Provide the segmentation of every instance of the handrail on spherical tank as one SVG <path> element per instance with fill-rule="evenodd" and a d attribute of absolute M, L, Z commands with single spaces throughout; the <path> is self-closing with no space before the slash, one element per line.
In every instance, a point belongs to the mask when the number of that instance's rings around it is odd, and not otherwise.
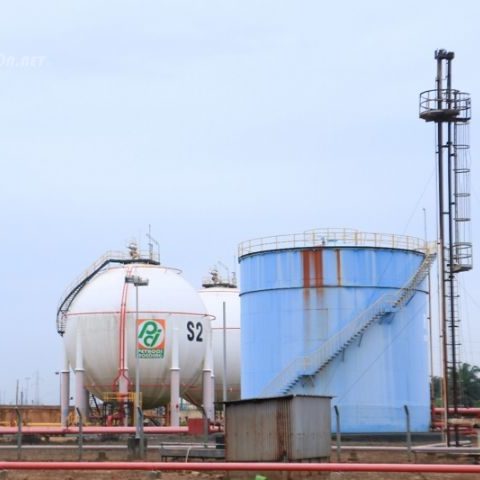
<path fill-rule="evenodd" d="M 101 271 L 113 263 L 123 264 L 132 263 L 140 263 L 154 265 L 160 265 L 159 258 L 151 257 L 149 253 L 138 251 L 138 257 L 132 257 L 131 255 L 121 251 L 108 251 L 98 259 L 87 269 L 69 285 L 62 295 L 57 310 L 57 319 L 56 321 L 57 331 L 61 336 L 65 332 L 66 324 L 66 315 L 74 299 L 86 284 Z M 172 269 L 180 273 L 182 272 L 178 269 Z"/>

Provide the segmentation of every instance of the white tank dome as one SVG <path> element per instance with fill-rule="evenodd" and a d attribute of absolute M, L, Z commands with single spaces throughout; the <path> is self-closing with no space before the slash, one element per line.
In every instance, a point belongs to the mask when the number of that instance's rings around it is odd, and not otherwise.
<path fill-rule="evenodd" d="M 200 297 L 193 287 L 181 276 L 179 270 L 149 264 L 139 263 L 122 264 L 102 271 L 95 276 L 80 290 L 66 313 L 65 344 L 68 360 L 75 370 L 80 355 L 85 373 L 85 387 L 102 400 L 104 393 L 118 391 L 120 382 L 128 382 L 130 392 L 134 390 L 136 338 L 136 288 L 138 288 L 138 307 L 140 320 L 154 320 L 159 329 L 156 338 L 154 358 L 140 358 L 140 385 L 144 408 L 150 408 L 166 403 L 169 397 L 171 358 L 174 331 L 178 338 L 180 375 L 180 394 L 201 403 L 201 392 L 202 372 L 206 346 L 211 334 L 211 320 Z M 136 287 L 125 282 L 126 275 L 135 275 L 149 280 L 148 286 Z"/>
<path fill-rule="evenodd" d="M 240 304 L 239 289 L 235 288 L 219 286 L 212 286 L 199 291 L 201 297 L 209 314 L 216 318 L 212 321 L 212 341 L 215 387 L 215 401 L 220 402 L 223 398 L 223 304 L 225 301 L 226 311 L 226 350 L 227 356 L 226 360 L 227 366 L 226 373 L 227 400 L 230 401 L 240 399 L 240 364 L 241 360 L 240 343 Z"/>

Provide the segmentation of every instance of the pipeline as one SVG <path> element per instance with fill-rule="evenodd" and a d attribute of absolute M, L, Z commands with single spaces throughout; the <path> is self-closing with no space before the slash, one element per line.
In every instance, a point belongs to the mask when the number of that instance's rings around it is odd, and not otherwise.
<path fill-rule="evenodd" d="M 68 427 L 48 427 L 22 426 L 22 434 L 64 435 L 69 434 L 79 434 L 79 428 L 74 426 Z M 136 432 L 136 427 L 130 427 L 116 426 L 112 427 L 92 426 L 84 426 L 82 430 L 83 434 L 131 434 Z M 188 433 L 188 426 L 179 427 L 163 426 L 165 427 L 151 426 L 147 426 L 143 429 L 145 434 L 177 434 Z M 12 427 L 0 427 L 0 435 L 18 434 L 18 429 L 17 425 Z M 218 431 L 218 429 L 210 427 L 210 433 Z"/>
<path fill-rule="evenodd" d="M 449 408 L 449 413 L 452 414 L 457 413 L 461 417 L 449 420 L 449 428 L 455 428 L 460 433 L 467 435 L 477 435 L 478 431 L 475 429 L 480 422 L 480 408 L 460 407 L 455 412 L 453 408 Z M 432 428 L 439 430 L 444 430 L 444 416 L 445 408 L 441 407 L 435 407 L 431 409 L 433 414 L 432 423 Z"/>
<path fill-rule="evenodd" d="M 458 409 L 457 407 L 457 412 L 462 415 L 471 415 L 473 416 L 480 415 L 480 408 L 471 407 L 459 407 Z M 442 413 L 446 410 L 442 407 L 434 407 L 433 409 L 434 413 Z M 454 409 L 453 408 L 449 408 L 449 413 L 454 413 Z"/>
<path fill-rule="evenodd" d="M 0 470 L 87 470 L 91 471 L 98 470 L 174 471 L 266 471 L 331 472 L 369 472 L 392 473 L 434 473 L 443 474 L 447 473 L 480 474 L 480 465 L 436 464 L 384 464 L 340 463 L 275 463 L 271 462 L 263 463 L 213 462 L 81 462 L 38 462 L 0 461 Z"/>

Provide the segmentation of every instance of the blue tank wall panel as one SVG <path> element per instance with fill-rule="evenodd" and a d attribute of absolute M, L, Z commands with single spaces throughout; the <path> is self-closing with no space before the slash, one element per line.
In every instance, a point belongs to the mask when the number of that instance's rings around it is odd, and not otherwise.
<path fill-rule="evenodd" d="M 268 289 L 276 289 L 285 287 L 326 286 L 356 286 L 361 287 L 370 286 L 374 287 L 378 286 L 396 288 L 403 286 L 422 261 L 422 255 L 416 252 L 390 249 L 345 247 L 339 248 L 284 250 L 265 252 L 249 255 L 241 259 L 241 292 L 246 293 Z"/>
<path fill-rule="evenodd" d="M 311 352 L 355 318 L 363 310 L 386 293 L 393 292 L 405 285 L 418 268 L 423 258 L 421 254 L 411 251 L 365 248 L 324 248 L 313 251 L 291 250 L 267 252 L 246 256 L 241 259 L 242 345 L 242 398 L 257 397 L 268 383 L 295 359 Z M 353 343 L 338 357 L 305 385 L 297 384 L 292 392 L 320 395 L 334 395 L 333 403 L 339 406 L 342 417 L 342 430 L 351 432 L 374 431 L 402 431 L 405 423 L 403 405 L 408 405 L 412 411 L 412 428 L 417 431 L 427 430 L 429 420 L 428 353 L 426 322 L 426 293 L 420 289 L 406 306 L 383 322 L 374 324 L 366 330 L 359 343 Z"/>
<path fill-rule="evenodd" d="M 407 404 L 412 411 L 412 425 L 416 431 L 427 431 L 429 426 L 429 404 L 427 338 L 424 295 L 417 295 L 409 304 L 408 308 L 396 314 L 391 323 L 377 323 L 367 329 L 361 339 L 351 345 L 325 369 L 315 376 L 312 383 L 297 386 L 291 393 L 335 394 L 332 405 L 338 405 L 342 416 L 342 425 L 351 432 L 366 432 L 403 431 L 405 427 L 405 416 L 403 406 Z"/>

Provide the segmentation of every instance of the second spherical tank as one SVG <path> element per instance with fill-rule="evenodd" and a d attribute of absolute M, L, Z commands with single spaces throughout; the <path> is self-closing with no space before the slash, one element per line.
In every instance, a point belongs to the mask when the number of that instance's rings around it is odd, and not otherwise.
<path fill-rule="evenodd" d="M 118 391 L 123 387 L 133 392 L 135 380 L 136 349 L 144 350 L 150 358 L 139 358 L 140 385 L 143 398 L 143 408 L 150 408 L 167 403 L 170 393 L 170 373 L 172 366 L 172 348 L 175 336 L 178 342 L 181 395 L 201 404 L 202 391 L 201 386 L 205 350 L 211 334 L 210 318 L 198 293 L 180 274 L 178 270 L 156 265 L 149 265 L 139 262 L 112 267 L 100 272 L 83 287 L 73 301 L 67 313 L 67 322 L 64 337 L 68 360 L 74 370 L 85 369 L 86 388 L 102 400 L 106 393 Z M 148 280 L 148 286 L 137 286 L 125 282 L 126 276 L 137 276 Z M 137 334 L 144 327 L 151 334 L 145 345 L 136 343 Z M 136 289 L 138 287 L 138 311 L 139 327 L 137 332 Z"/>
<path fill-rule="evenodd" d="M 215 385 L 215 401 L 220 403 L 223 399 L 224 377 L 224 363 L 226 368 L 226 400 L 231 401 L 240 399 L 240 364 L 241 360 L 240 343 L 240 303 L 239 290 L 233 286 L 225 286 L 213 285 L 199 291 L 208 313 L 215 317 L 212 323 L 212 336 L 213 358 Z M 224 303 L 225 305 L 225 330 L 224 325 Z M 226 362 L 224 362 L 224 350 L 226 355 Z M 225 351 L 224 348 L 224 337 L 225 339 Z"/>

